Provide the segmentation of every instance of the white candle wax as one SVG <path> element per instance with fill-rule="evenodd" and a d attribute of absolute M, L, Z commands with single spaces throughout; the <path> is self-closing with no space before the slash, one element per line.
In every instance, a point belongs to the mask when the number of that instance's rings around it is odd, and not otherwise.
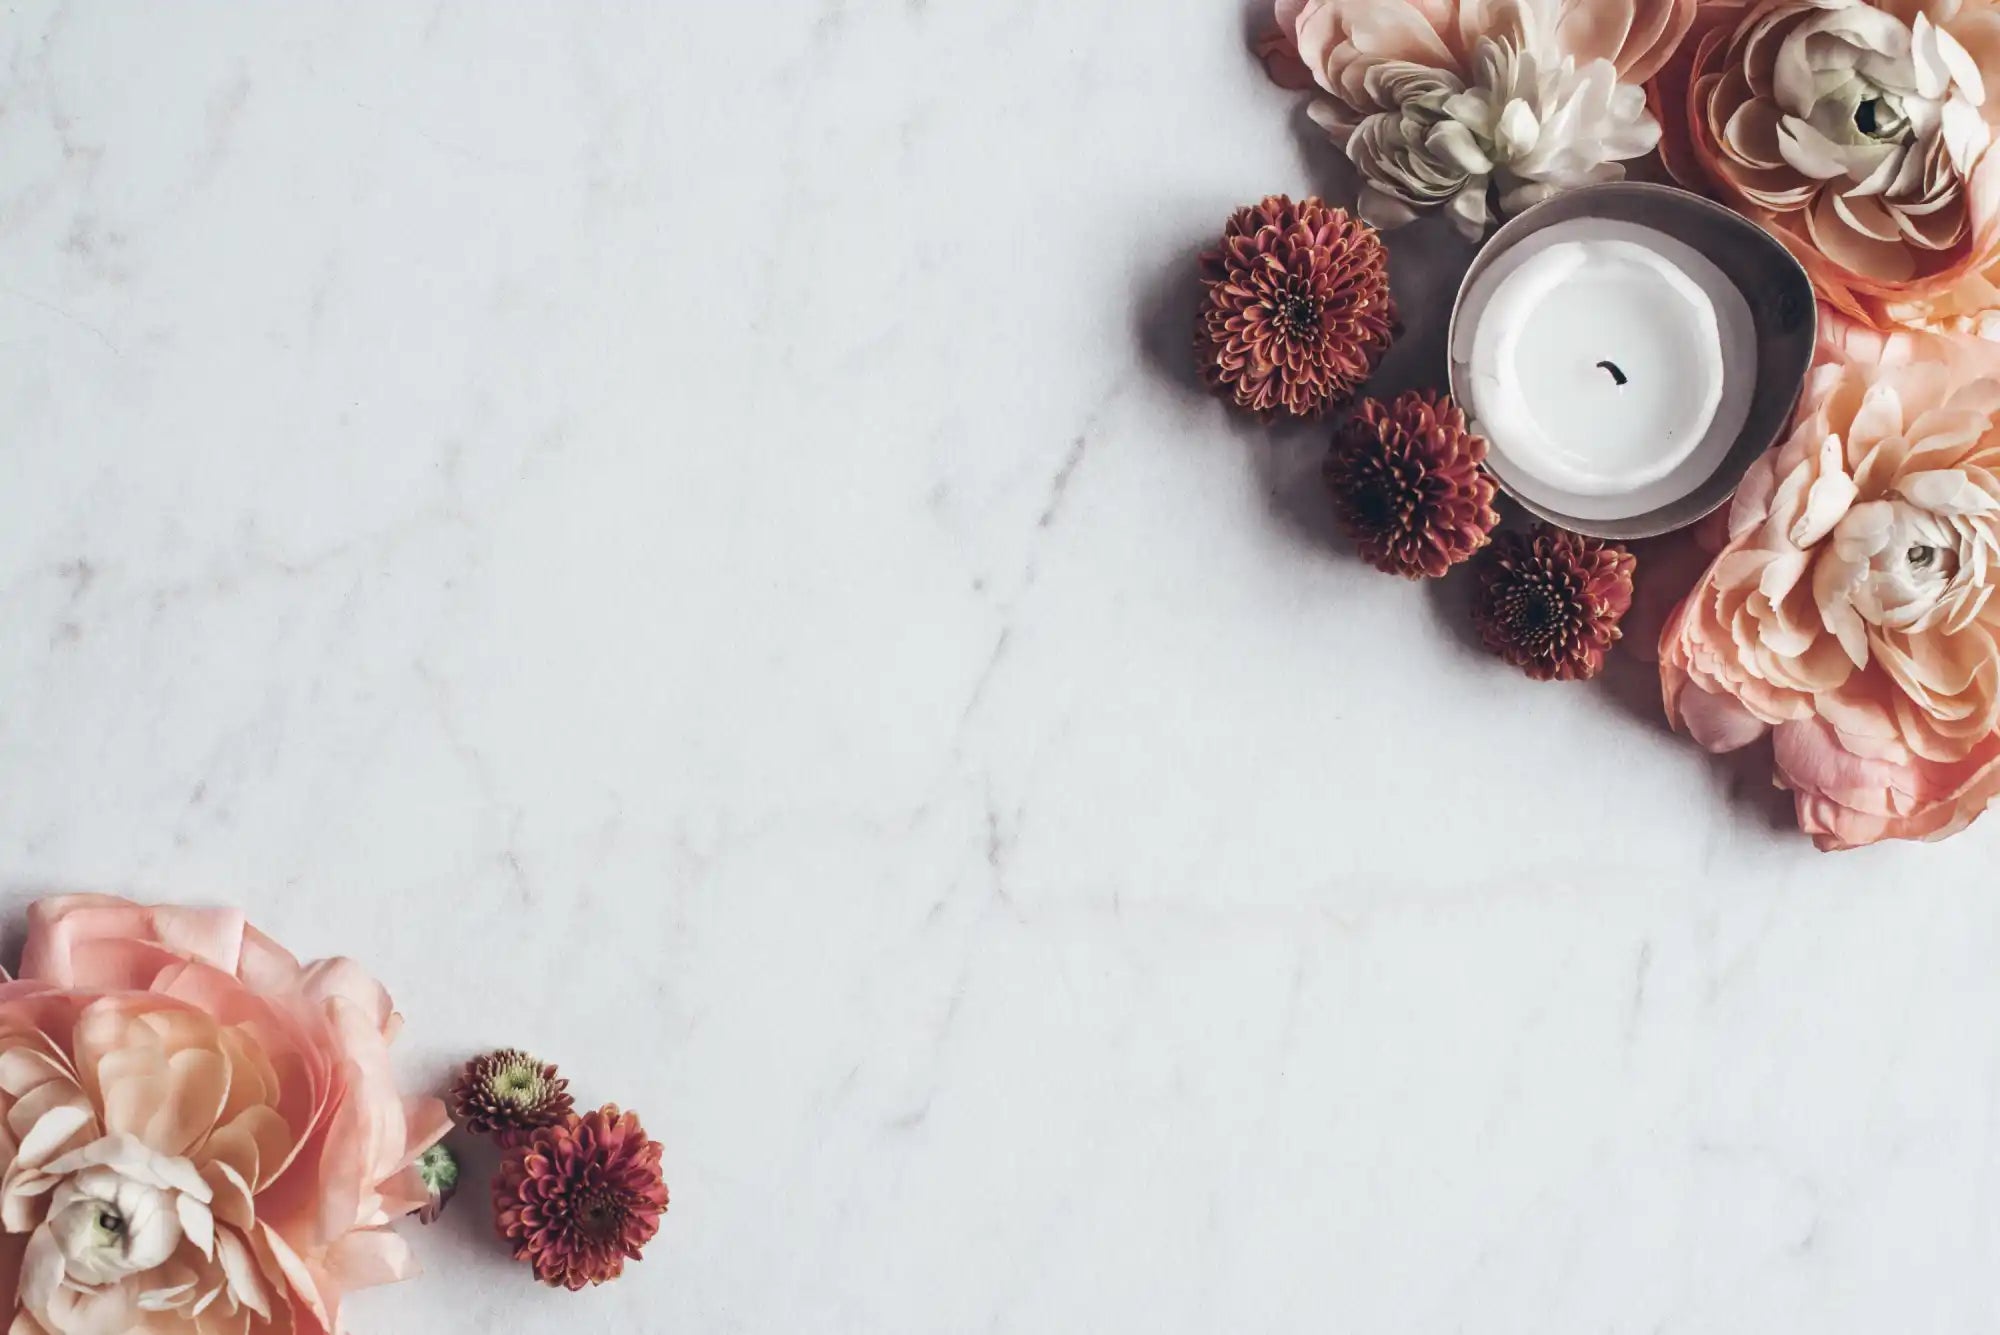
<path fill-rule="evenodd" d="M 1472 417 L 1489 442 L 1491 466 L 1510 487 L 1530 499 L 1581 519 L 1613 519 L 1642 514 L 1691 492 L 1720 464 L 1746 421 L 1755 374 L 1755 332 L 1748 303 L 1713 263 L 1685 244 L 1652 228 L 1608 219 L 1578 218 L 1537 231 L 1497 258 L 1469 290 L 1459 313 L 1452 356 L 1461 363 Z"/>

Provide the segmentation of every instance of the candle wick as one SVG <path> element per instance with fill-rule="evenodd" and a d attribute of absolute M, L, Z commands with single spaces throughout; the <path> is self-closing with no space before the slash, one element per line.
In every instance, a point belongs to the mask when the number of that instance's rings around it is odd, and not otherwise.
<path fill-rule="evenodd" d="M 1628 377 L 1614 362 L 1607 360 L 1601 360 L 1594 364 L 1607 371 L 1613 378 L 1617 385 L 1622 386 L 1628 382 Z"/>

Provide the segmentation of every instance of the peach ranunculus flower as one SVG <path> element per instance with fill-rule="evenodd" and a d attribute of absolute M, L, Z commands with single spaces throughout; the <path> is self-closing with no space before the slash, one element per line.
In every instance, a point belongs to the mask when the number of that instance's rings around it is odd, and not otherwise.
<path fill-rule="evenodd" d="M 1792 435 L 1752 467 L 1732 504 L 1727 544 L 1662 630 L 1660 657 L 1664 700 L 1670 721 L 1712 751 L 1731 751 L 1773 731 L 1777 782 L 1794 793 L 1800 826 L 1824 849 L 1851 848 L 1887 839 L 1938 839 L 1964 828 L 2000 794 L 2000 567 L 2000 345 L 1967 336 L 1899 333 L 1888 339 L 1836 324 L 1821 366 L 1812 373 Z"/>
<path fill-rule="evenodd" d="M 1258 45 L 1274 80 L 1287 87 L 1320 89 L 1310 113 L 1354 164 L 1363 182 L 1357 211 L 1376 227 L 1396 227 L 1423 212 L 1442 210 L 1471 239 L 1482 235 L 1497 211 L 1508 215 L 1575 186 L 1623 178 L 1622 162 L 1649 153 L 1660 138 L 1641 85 L 1667 58 L 1691 23 L 1696 0 L 1294 0 L 1276 0 L 1277 33 Z"/>
<path fill-rule="evenodd" d="M 1661 153 L 1671 173 L 1692 188 L 1708 190 L 1766 227 L 1800 258 L 1824 299 L 1845 317 L 1872 325 L 2000 335 L 2000 155 L 1988 152 L 2000 114 L 2000 3 L 1978 0 L 1706 0 L 1688 41 L 1649 86 L 1655 112 L 1665 129 Z"/>
<path fill-rule="evenodd" d="M 117 898 L 72 895 L 32 906 L 20 980 L 0 983 L 0 1282 L 12 1293 L 10 1335 L 246 1335 L 249 1331 L 318 1335 L 338 1330 L 341 1293 L 414 1273 L 407 1246 L 386 1226 L 426 1200 L 412 1161 L 447 1129 L 444 1106 L 435 1099 L 403 1100 L 391 1075 L 388 1049 L 400 1023 L 383 989 L 350 960 L 301 964 L 230 909 L 147 908 Z"/>

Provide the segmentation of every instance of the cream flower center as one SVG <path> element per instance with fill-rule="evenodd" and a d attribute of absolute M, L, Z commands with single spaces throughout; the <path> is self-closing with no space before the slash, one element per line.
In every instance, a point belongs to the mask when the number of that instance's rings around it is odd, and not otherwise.
<path fill-rule="evenodd" d="M 1873 626 L 1904 630 L 1921 622 L 1938 607 L 1963 565 L 1958 548 L 1960 537 L 1947 522 L 1899 498 L 1880 503 L 1887 507 L 1886 515 L 1861 507 L 1866 512 L 1845 536 L 1867 535 L 1852 549 L 1857 556 L 1861 546 L 1867 547 L 1866 563 L 1850 596 L 1856 611 Z"/>
<path fill-rule="evenodd" d="M 1857 667 L 1871 659 L 1870 630 L 1914 635 L 1930 631 L 1953 635 L 1984 611 L 2000 572 L 2000 503 L 1984 483 L 1959 468 L 1909 474 L 1887 497 L 1851 506 L 1835 524 L 1814 585 L 1822 615 Z"/>
<path fill-rule="evenodd" d="M 48 1226 L 63 1256 L 68 1279 L 80 1284 L 100 1286 L 165 1262 L 184 1236 L 174 1205 L 175 1193 L 125 1176 L 106 1166 L 75 1173 L 57 1187 L 51 1200 Z"/>
<path fill-rule="evenodd" d="M 169 1295 L 148 1286 L 145 1276 L 158 1270 L 187 1241 L 211 1258 L 216 1244 L 211 1190 L 190 1160 L 158 1153 L 128 1134 L 105 1135 L 40 1167 L 28 1190 L 48 1192 L 47 1213 L 31 1232 L 23 1253 L 19 1300 L 46 1330 L 57 1333 L 101 1329 L 106 1315 L 123 1311 L 127 1302 L 166 1304 Z M 122 1287 L 128 1282 L 138 1287 L 128 1294 Z"/>

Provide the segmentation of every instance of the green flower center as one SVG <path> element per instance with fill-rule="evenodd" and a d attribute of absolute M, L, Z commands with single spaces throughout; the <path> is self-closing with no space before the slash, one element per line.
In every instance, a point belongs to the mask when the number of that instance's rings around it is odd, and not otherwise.
<path fill-rule="evenodd" d="M 517 1065 L 504 1068 L 493 1080 L 493 1093 L 500 1101 L 516 1105 L 528 1104 L 538 1100 L 541 1092 L 541 1082 L 538 1073 L 526 1067 Z"/>

